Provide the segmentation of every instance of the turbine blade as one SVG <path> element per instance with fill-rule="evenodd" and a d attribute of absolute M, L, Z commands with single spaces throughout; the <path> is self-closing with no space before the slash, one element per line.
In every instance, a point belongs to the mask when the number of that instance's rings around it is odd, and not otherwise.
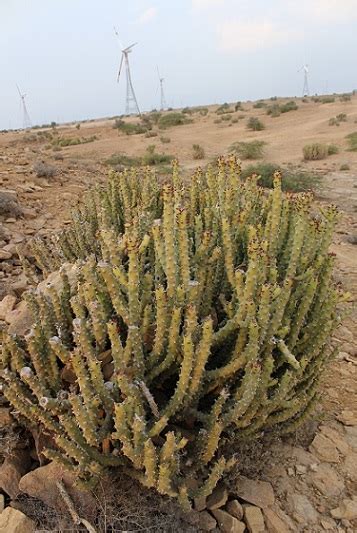
<path fill-rule="evenodd" d="M 118 39 L 120 46 L 121 50 L 123 50 L 124 46 L 121 40 L 120 39 L 119 33 L 118 32 L 115 26 L 112 28 L 114 28 L 114 32 L 116 35 Z"/>
<path fill-rule="evenodd" d="M 129 46 L 124 49 L 122 50 L 126 52 L 127 52 L 131 50 L 132 48 L 138 44 L 138 42 L 137 42 L 133 43 L 133 44 Z"/>
<path fill-rule="evenodd" d="M 122 67 L 124 58 L 124 54 L 122 54 L 119 68 L 117 78 L 117 83 L 119 83 L 119 80 Z"/>
<path fill-rule="evenodd" d="M 18 85 L 16 84 L 17 89 L 20 96 L 21 98 L 22 96 L 22 95 Z"/>

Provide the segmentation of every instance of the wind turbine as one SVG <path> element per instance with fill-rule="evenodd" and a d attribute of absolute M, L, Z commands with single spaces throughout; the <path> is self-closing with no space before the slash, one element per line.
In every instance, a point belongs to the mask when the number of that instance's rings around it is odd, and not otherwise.
<path fill-rule="evenodd" d="M 137 44 L 136 42 L 129 46 L 124 48 L 120 41 L 118 31 L 114 28 L 115 33 L 118 37 L 122 52 L 121 59 L 118 72 L 117 81 L 119 83 L 120 76 L 123 64 L 125 62 L 126 82 L 126 114 L 137 114 L 141 115 L 140 111 L 134 90 L 131 77 L 129 61 L 129 53 L 131 53 L 133 47 Z"/>
<path fill-rule="evenodd" d="M 23 112 L 23 128 L 26 129 L 32 127 L 31 119 L 27 110 L 26 104 L 25 100 L 26 94 L 22 94 L 20 90 L 18 85 L 16 84 L 17 89 L 20 97 L 22 110 Z"/>
<path fill-rule="evenodd" d="M 160 86 L 160 110 L 162 111 L 167 107 L 165 98 L 163 84 L 164 80 L 165 79 L 160 76 L 159 68 L 157 66 L 157 70 Z"/>
<path fill-rule="evenodd" d="M 304 71 L 304 82 L 302 96 L 309 96 L 309 92 L 308 77 L 309 69 L 307 64 L 304 64 L 302 67 L 298 72 Z"/>

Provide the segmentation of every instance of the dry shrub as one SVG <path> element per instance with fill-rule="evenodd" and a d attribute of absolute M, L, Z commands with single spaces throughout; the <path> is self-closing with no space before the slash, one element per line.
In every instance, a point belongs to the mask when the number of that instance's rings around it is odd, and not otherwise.
<path fill-rule="evenodd" d="M 303 148 L 303 155 L 305 160 L 307 161 L 320 160 L 325 159 L 328 155 L 328 146 L 320 143 L 311 143 L 313 144 L 305 145 Z"/>
<path fill-rule="evenodd" d="M 0 191 L 0 214 L 3 215 L 16 218 L 20 217 L 22 214 L 22 210 L 18 203 L 18 202 L 15 196 L 9 193 Z"/>
<path fill-rule="evenodd" d="M 57 171 L 58 170 L 54 167 L 42 161 L 39 161 L 34 164 L 33 169 L 37 177 L 41 177 L 52 178 L 56 175 Z"/>

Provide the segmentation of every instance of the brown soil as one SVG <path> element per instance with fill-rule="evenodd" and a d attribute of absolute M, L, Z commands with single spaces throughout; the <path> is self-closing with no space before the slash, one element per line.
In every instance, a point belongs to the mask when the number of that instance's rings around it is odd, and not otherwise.
<path fill-rule="evenodd" d="M 216 114 L 214 105 L 206 117 L 193 114 L 193 124 L 171 128 L 159 133 L 159 137 L 147 138 L 143 135 L 125 136 L 112 129 L 113 121 L 105 120 L 87 122 L 77 131 L 74 124 L 58 127 L 59 134 L 64 137 L 97 136 L 97 140 L 87 144 L 66 147 L 57 152 L 48 147 L 48 139 L 38 140 L 37 131 L 0 133 L 0 190 L 13 191 L 24 212 L 25 217 L 17 218 L 0 214 L 0 250 L 10 248 L 11 258 L 0 260 L 0 299 L 7 293 L 21 294 L 26 285 L 23 279 L 20 264 L 10 245 L 25 244 L 31 236 L 57 230 L 69 221 L 70 208 L 77 203 L 86 188 L 104 180 L 108 169 L 102 162 L 114 153 L 123 153 L 134 156 L 142 155 L 148 145 L 155 144 L 157 150 L 177 156 L 183 168 L 190 169 L 198 164 L 192 158 L 192 143 L 199 143 L 205 149 L 206 159 L 199 164 L 207 164 L 212 158 L 225 153 L 233 142 L 257 139 L 266 141 L 265 160 L 269 162 L 290 164 L 321 173 L 323 180 L 318 202 L 334 202 L 340 209 L 342 215 L 332 248 L 337 257 L 336 276 L 351 294 L 350 302 L 357 302 L 357 245 L 352 243 L 357 234 L 357 152 L 347 151 L 346 135 L 357 130 L 357 94 L 348 102 L 337 102 L 329 104 L 297 101 L 299 109 L 274 118 L 267 116 L 264 109 L 254 109 L 251 102 L 243 103 L 244 111 L 237 111 L 234 116 L 246 116 L 230 126 L 227 121 L 215 125 Z M 261 477 L 271 482 L 274 487 L 280 506 L 286 513 L 292 531 L 345 531 L 351 533 L 357 530 L 357 520 L 331 518 L 331 510 L 337 507 L 344 498 L 351 498 L 357 494 L 357 315 L 356 307 L 343 322 L 334 342 L 340 345 L 340 354 L 326 374 L 320 406 L 313 423 L 309 427 L 312 433 L 299 432 L 295 439 L 271 444 L 270 458 L 259 471 Z M 340 152 L 322 161 L 306 162 L 302 161 L 302 147 L 309 142 L 333 143 L 339 146 Z M 57 167 L 57 176 L 48 179 L 36 177 L 32 171 L 34 163 L 40 160 Z M 249 116 L 258 116 L 267 128 L 260 132 L 252 132 L 245 129 Z M 328 120 L 340 113 L 346 113 L 348 119 L 338 127 L 328 125 Z M 171 138 L 170 144 L 162 144 L 159 138 L 161 134 Z M 349 164 L 350 170 L 343 172 L 339 170 L 342 164 Z M 346 411 L 351 412 L 349 422 L 346 418 Z M 63 160 L 55 159 L 59 153 Z"/>

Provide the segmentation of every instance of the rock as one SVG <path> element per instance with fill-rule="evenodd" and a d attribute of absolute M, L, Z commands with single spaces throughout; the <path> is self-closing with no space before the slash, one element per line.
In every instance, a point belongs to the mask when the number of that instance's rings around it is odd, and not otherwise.
<path fill-rule="evenodd" d="M 0 260 L 7 260 L 11 259 L 12 255 L 11 253 L 3 249 L 0 249 Z"/>
<path fill-rule="evenodd" d="M 58 480 L 62 480 L 68 493 L 72 499 L 79 514 L 89 519 L 93 518 L 93 514 L 96 508 L 96 501 L 90 492 L 78 489 L 75 485 L 76 479 L 74 475 L 66 470 L 60 465 L 55 462 L 51 462 L 32 471 L 21 478 L 19 485 L 20 490 L 33 497 L 40 499 L 48 506 L 65 510 L 65 505 L 59 493 L 56 483 Z"/>
<path fill-rule="evenodd" d="M 206 498 L 207 497 L 204 496 L 200 497 L 194 498 L 194 509 L 198 511 L 202 511 L 206 509 Z"/>
<path fill-rule="evenodd" d="M 243 533 L 245 530 L 245 524 L 229 514 L 228 512 L 221 509 L 216 509 L 212 511 L 212 512 L 218 523 L 220 530 L 224 533 Z"/>
<path fill-rule="evenodd" d="M 247 526 L 250 533 L 264 533 L 265 529 L 264 517 L 260 508 L 253 506 L 248 505 L 244 507 L 244 515 Z"/>
<path fill-rule="evenodd" d="M 16 334 L 20 336 L 26 335 L 30 330 L 33 322 L 33 318 L 27 303 L 25 301 L 21 301 L 19 305 L 11 312 L 7 314 L 6 319 L 9 325 L 8 330 L 9 334 Z"/>
<path fill-rule="evenodd" d="M 352 332 L 347 328 L 344 326 L 340 326 L 337 331 L 336 336 L 344 341 L 351 342 L 353 343 L 354 339 Z"/>
<path fill-rule="evenodd" d="M 291 530 L 285 523 L 273 510 L 269 508 L 263 509 L 263 514 L 265 519 L 265 523 L 268 533 L 287 533 Z"/>
<path fill-rule="evenodd" d="M 291 493 L 288 498 L 288 500 L 293 510 L 294 517 L 300 524 L 315 523 L 318 518 L 318 514 L 315 509 L 310 502 L 307 496 L 297 493 Z"/>
<path fill-rule="evenodd" d="M 324 529 L 328 531 L 334 531 L 336 526 L 336 524 L 334 521 L 334 520 L 327 518 L 329 519 L 325 519 L 321 520 L 321 524 L 323 528 Z"/>
<path fill-rule="evenodd" d="M 268 507 L 273 505 L 275 500 L 274 492 L 272 486 L 269 482 L 259 481 L 252 480 L 243 476 L 239 476 L 237 480 L 236 487 L 234 492 L 236 496 L 252 504 L 262 508 Z"/>
<path fill-rule="evenodd" d="M 60 271 L 56 271 L 52 273 L 44 280 L 38 285 L 37 290 L 45 294 L 49 291 L 47 290 L 52 287 L 56 289 L 57 292 L 61 291 L 63 287 L 63 283 Z M 71 288 L 75 288 L 74 287 L 77 281 L 78 267 L 70 263 L 65 263 L 61 266 L 61 270 L 67 274 L 68 278 Z"/>
<path fill-rule="evenodd" d="M 314 453 L 322 460 L 327 462 L 338 463 L 339 461 L 339 454 L 337 449 L 333 442 L 328 438 L 319 432 L 315 437 L 310 446 L 309 449 Z"/>
<path fill-rule="evenodd" d="M 239 501 L 235 499 L 228 502 L 226 506 L 226 510 L 233 516 L 239 520 L 243 518 L 244 511 L 242 506 L 239 502 Z"/>
<path fill-rule="evenodd" d="M 1 514 L 5 507 L 5 497 L 4 495 L 0 493 L 0 514 Z"/>
<path fill-rule="evenodd" d="M 333 442 L 341 454 L 346 455 L 349 453 L 349 446 L 345 439 L 340 434 L 340 433 L 331 427 L 327 426 L 321 426 L 320 431 L 328 438 Z"/>
<path fill-rule="evenodd" d="M 346 439 L 349 445 L 353 450 L 357 451 L 357 426 L 346 426 L 345 429 L 346 435 Z"/>
<path fill-rule="evenodd" d="M 15 450 L 11 456 L 6 457 L 0 468 L 0 488 L 5 492 L 14 500 L 20 492 L 19 483 L 22 477 L 30 468 L 30 456 L 23 450 Z"/>
<path fill-rule="evenodd" d="M 12 311 L 16 303 L 16 297 L 10 294 L 9 294 L 2 299 L 0 303 L 0 320 L 5 320 L 6 315 Z"/>
<path fill-rule="evenodd" d="M 331 510 L 332 517 L 336 519 L 340 519 L 353 520 L 357 518 L 357 495 L 352 499 L 344 499 L 340 505 L 335 509 Z"/>
<path fill-rule="evenodd" d="M 19 277 L 15 282 L 11 284 L 11 290 L 14 291 L 19 298 L 28 287 L 28 281 L 25 274 L 23 274 L 19 276 Z"/>
<path fill-rule="evenodd" d="M 357 453 L 350 453 L 345 459 L 344 463 L 343 464 L 343 469 L 347 477 L 353 481 L 357 483 Z"/>
<path fill-rule="evenodd" d="M 9 426 L 13 423 L 13 419 L 10 413 L 10 409 L 5 407 L 0 407 L 0 429 L 5 428 Z"/>
<path fill-rule="evenodd" d="M 30 208 L 25 207 L 22 209 L 24 218 L 29 219 L 33 219 L 37 217 L 37 215 L 36 211 Z"/>
<path fill-rule="evenodd" d="M 35 523 L 22 512 L 11 507 L 7 507 L 0 515 L 0 533 L 31 533 L 35 532 Z"/>
<path fill-rule="evenodd" d="M 10 243 L 6 245 L 2 248 L 5 251 L 10 253 L 11 255 L 11 257 L 17 257 L 18 259 L 17 246 L 15 243 Z"/>
<path fill-rule="evenodd" d="M 197 525 L 204 531 L 211 531 L 215 529 L 217 524 L 216 520 L 215 519 L 211 514 L 206 511 L 203 511 L 199 513 L 199 520 Z"/>
<path fill-rule="evenodd" d="M 322 462 L 318 467 L 316 472 L 312 473 L 311 478 L 313 484 L 324 496 L 329 497 L 334 497 L 339 496 L 344 489 L 344 484 L 342 480 L 336 471 L 328 464 Z"/>
<path fill-rule="evenodd" d="M 228 492 L 226 488 L 222 485 L 221 485 L 217 487 L 207 499 L 206 508 L 210 510 L 218 509 L 219 508 L 223 507 L 226 503 L 228 499 Z"/>
<path fill-rule="evenodd" d="M 347 409 L 342 411 L 340 415 L 336 416 L 338 417 L 336 418 L 346 426 L 357 426 L 357 414 Z"/>

